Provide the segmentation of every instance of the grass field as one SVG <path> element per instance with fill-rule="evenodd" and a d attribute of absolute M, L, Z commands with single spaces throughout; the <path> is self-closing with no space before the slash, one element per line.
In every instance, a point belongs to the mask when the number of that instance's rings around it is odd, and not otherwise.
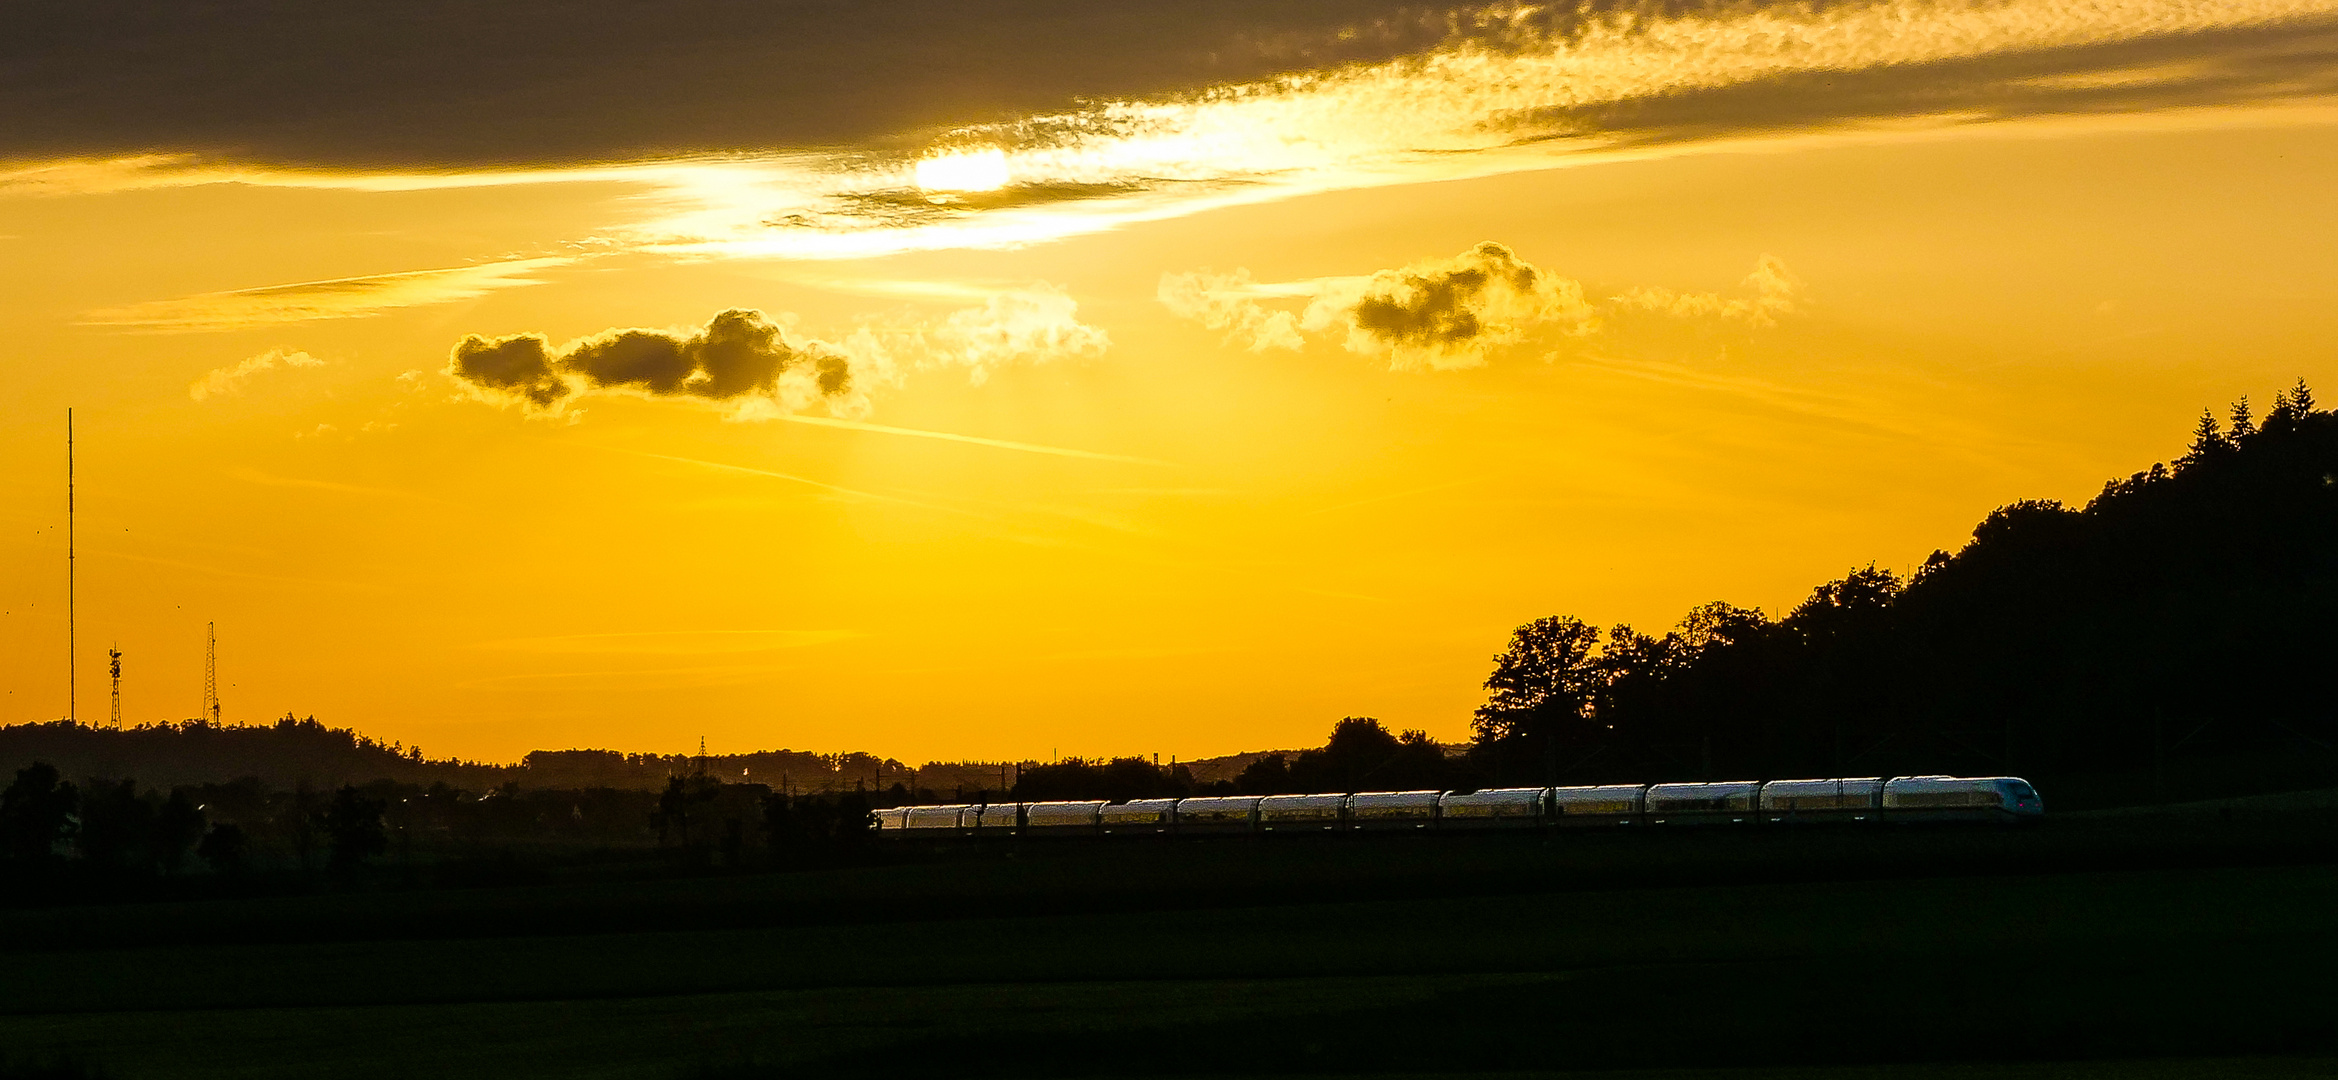
<path fill-rule="evenodd" d="M 72 1057 L 116 1077 L 754 1077 L 869 1073 L 882 1076 L 1475 1075 L 1618 1071 L 1644 1077 L 2338 1077 L 2338 803 L 2295 797 L 2147 813 L 2070 815 L 2037 830 L 1827 830 L 1035 845 L 903 850 L 892 864 L 789 874 L 557 882 L 523 888 L 335 891 L 263 898 L 13 911 L 0 916 L 0 1042 L 17 1061 Z"/>

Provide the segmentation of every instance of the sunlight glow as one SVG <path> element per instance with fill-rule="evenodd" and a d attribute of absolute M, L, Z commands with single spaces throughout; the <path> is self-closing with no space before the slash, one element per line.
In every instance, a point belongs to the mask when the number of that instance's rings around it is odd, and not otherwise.
<path fill-rule="evenodd" d="M 927 192 L 986 192 L 1003 188 L 1009 181 L 1008 161 L 1004 150 L 992 148 L 973 152 L 953 152 L 920 160 L 914 168 L 914 181 L 920 190 Z"/>

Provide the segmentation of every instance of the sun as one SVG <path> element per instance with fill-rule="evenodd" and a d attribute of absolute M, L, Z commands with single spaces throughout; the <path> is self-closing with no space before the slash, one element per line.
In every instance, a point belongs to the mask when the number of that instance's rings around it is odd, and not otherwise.
<path fill-rule="evenodd" d="M 922 159 L 915 165 L 914 180 L 919 189 L 929 192 L 975 192 L 997 190 L 1010 181 L 1006 156 L 1002 149 L 992 149 L 951 152 Z"/>

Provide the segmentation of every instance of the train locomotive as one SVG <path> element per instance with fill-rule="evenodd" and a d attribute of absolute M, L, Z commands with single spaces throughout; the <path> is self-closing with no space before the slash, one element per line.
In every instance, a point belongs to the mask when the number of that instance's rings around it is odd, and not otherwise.
<path fill-rule="evenodd" d="M 949 836 L 1044 837 L 1147 835 L 1297 834 L 1334 832 L 1526 829 L 1609 826 L 1768 825 L 1879 823 L 2027 823 L 2043 817 L 2043 803 L 2033 785 L 2018 777 L 1905 776 L 1793 780 L 1542 787 L 1261 796 L 1238 796 L 905 806 L 871 812 L 877 835 L 895 840 Z"/>

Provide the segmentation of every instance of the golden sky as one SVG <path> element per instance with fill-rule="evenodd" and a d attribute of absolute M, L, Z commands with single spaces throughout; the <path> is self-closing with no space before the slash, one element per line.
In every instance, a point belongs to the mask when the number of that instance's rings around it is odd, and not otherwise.
<path fill-rule="evenodd" d="M 0 124 L 0 484 L 0 722 L 65 715 L 64 418 L 77 418 L 80 718 L 106 716 L 105 649 L 123 650 L 125 720 L 183 719 L 199 710 L 204 624 L 216 622 L 227 718 L 306 714 L 448 755 L 505 761 L 536 747 L 866 749 L 911 760 L 1157 752 L 1188 757 L 1313 743 L 1346 714 L 1458 739 L 1509 628 L 1549 613 L 1655 628 L 1714 598 L 1778 612 L 1853 564 L 1908 568 L 2008 500 L 2089 497 L 2103 480 L 2176 455 L 2199 407 L 2338 376 L 2338 2 L 2128 0 L 1440 9 L 1311 0 L 1278 3 L 776 6 L 724 2 L 653 21 L 632 6 L 351 5 L 258 23 L 99 17 L 36 4 L 9 15 Z M 108 48 L 150 61 L 108 76 Z"/>

